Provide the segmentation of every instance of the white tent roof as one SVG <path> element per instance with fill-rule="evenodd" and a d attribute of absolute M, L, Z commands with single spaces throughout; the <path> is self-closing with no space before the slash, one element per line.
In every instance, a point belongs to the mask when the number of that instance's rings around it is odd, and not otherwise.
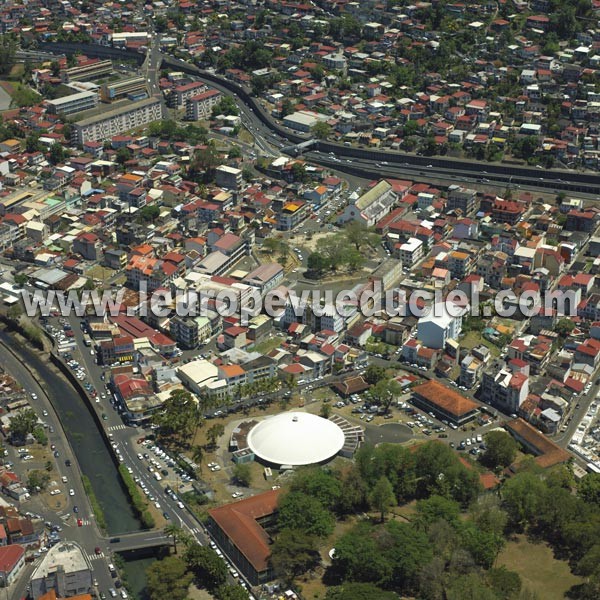
<path fill-rule="evenodd" d="M 345 443 L 345 437 L 343 431 L 333 422 L 313 414 L 301 412 L 287 412 L 266 419 L 255 426 L 248 435 L 248 445 L 255 455 L 267 462 L 278 465 L 298 466 L 319 463 L 329 459 L 336 455 Z"/>

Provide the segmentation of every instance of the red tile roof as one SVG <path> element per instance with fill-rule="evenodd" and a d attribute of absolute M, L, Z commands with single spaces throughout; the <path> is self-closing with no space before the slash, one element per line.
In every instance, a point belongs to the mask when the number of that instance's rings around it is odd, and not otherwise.
<path fill-rule="evenodd" d="M 258 572 L 266 570 L 268 566 L 268 561 L 270 554 L 270 539 L 268 534 L 259 524 L 257 520 L 271 515 L 277 511 L 279 497 L 281 490 L 273 490 L 230 504 L 209 510 L 209 515 L 250 563 Z"/>

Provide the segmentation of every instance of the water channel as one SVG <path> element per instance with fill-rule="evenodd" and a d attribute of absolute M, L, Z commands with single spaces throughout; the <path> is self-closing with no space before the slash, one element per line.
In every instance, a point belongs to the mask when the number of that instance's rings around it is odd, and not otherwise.
<path fill-rule="evenodd" d="M 41 377 L 42 383 L 61 422 L 67 438 L 76 456 L 82 473 L 88 477 L 104 513 L 109 535 L 141 530 L 141 526 L 131 507 L 128 496 L 111 455 L 84 401 L 68 382 L 58 375 L 37 355 L 10 335 L 2 332 L 0 336 L 26 364 L 30 365 Z"/>

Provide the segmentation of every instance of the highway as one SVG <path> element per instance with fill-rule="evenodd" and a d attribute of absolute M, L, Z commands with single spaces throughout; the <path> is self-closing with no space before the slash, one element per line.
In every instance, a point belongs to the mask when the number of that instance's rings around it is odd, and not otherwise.
<path fill-rule="evenodd" d="M 400 167 L 411 166 L 413 175 L 420 170 L 425 173 L 423 179 L 454 175 L 458 183 L 466 177 L 486 179 L 499 186 L 524 185 L 541 192 L 555 193 L 561 191 L 597 196 L 600 185 L 600 176 L 597 172 L 553 169 L 538 169 L 523 165 L 504 163 L 488 163 L 469 159 L 437 156 L 429 157 L 383 149 L 379 150 L 348 146 L 319 140 L 317 149 L 326 155 L 333 151 L 335 157 L 341 159 L 363 159 L 368 161 L 370 178 L 381 171 L 383 166 L 389 167 L 390 176 L 401 175 Z M 215 73 L 200 69 L 193 64 L 160 52 L 158 39 L 155 35 L 151 50 L 150 72 L 154 69 L 155 78 L 160 67 L 187 73 L 224 93 L 235 97 L 241 109 L 244 123 L 251 131 L 265 154 L 271 156 L 281 153 L 279 149 L 308 140 L 309 136 L 290 130 L 275 120 L 248 90 Z M 59 42 L 39 44 L 41 51 L 67 55 L 77 53 L 116 60 L 134 60 L 140 63 L 144 61 L 140 54 L 93 44 Z M 363 170 L 353 170 L 350 164 L 338 164 L 340 171 L 362 176 Z M 158 88 L 150 81 L 152 95 L 159 94 Z M 327 162 L 320 157 L 315 162 L 327 166 Z"/>

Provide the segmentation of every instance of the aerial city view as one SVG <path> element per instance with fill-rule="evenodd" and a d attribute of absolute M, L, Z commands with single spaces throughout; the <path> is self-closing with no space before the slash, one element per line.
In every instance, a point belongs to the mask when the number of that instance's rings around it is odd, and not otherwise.
<path fill-rule="evenodd" d="M 159 0 L 152 2 L 85 0 L 0 0 L 0 600 L 522 600 L 600 600 L 600 0 L 502 0 L 409 2 L 402 0 Z"/>

